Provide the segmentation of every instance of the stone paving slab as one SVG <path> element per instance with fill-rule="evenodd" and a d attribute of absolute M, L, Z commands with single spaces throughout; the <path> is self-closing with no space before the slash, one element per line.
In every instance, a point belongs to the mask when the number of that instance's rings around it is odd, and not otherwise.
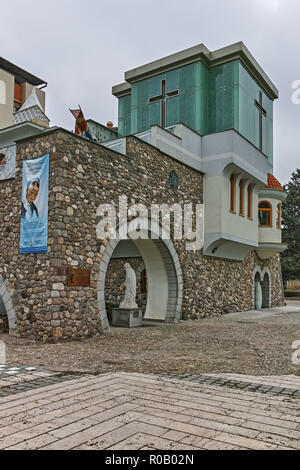
<path fill-rule="evenodd" d="M 251 376 L 238 374 L 226 373 L 222 374 L 218 373 L 212 373 L 208 376 L 213 377 L 222 378 L 232 380 L 237 380 L 241 382 L 249 382 L 254 383 L 259 382 L 259 384 L 268 385 L 284 388 L 292 388 L 300 390 L 300 376 L 291 375 L 287 376 Z"/>
<path fill-rule="evenodd" d="M 0 397 L 0 449 L 48 449 L 125 450 L 152 449 L 173 450 L 230 449 L 234 450 L 249 449 L 300 449 L 300 401 L 298 397 L 281 394 L 271 395 L 246 388 L 237 388 L 217 385 L 212 379 L 224 379 L 224 377 L 209 376 L 210 381 L 202 382 L 144 374 L 119 372 L 95 376 L 87 375 L 75 376 L 67 375 L 38 377 L 36 386 Z M 298 386 L 297 378 L 285 378 L 273 377 L 268 384 L 277 388 L 278 382 Z M 248 383 L 251 377 L 243 377 L 246 382 L 233 373 L 229 380 L 240 383 Z M 265 378 L 255 377 L 257 384 L 263 386 Z"/>

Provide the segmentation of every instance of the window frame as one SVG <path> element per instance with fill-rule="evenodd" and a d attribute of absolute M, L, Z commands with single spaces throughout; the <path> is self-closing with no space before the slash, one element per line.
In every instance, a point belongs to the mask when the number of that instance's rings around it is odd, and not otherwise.
<path fill-rule="evenodd" d="M 236 214 L 236 176 L 233 172 L 230 177 L 230 212 L 234 214 Z"/>
<path fill-rule="evenodd" d="M 269 215 L 270 219 L 270 223 L 267 225 L 263 225 L 259 223 L 259 227 L 272 228 L 273 228 L 273 209 L 272 204 L 268 201 L 260 201 L 259 203 L 258 212 L 267 212 L 271 215 Z M 261 203 L 262 204 L 266 204 L 270 207 L 268 208 L 260 208 Z"/>
<path fill-rule="evenodd" d="M 239 189 L 240 193 L 239 196 L 239 215 L 243 217 L 245 216 L 245 180 L 243 179 L 241 179 L 239 183 Z"/>
<path fill-rule="evenodd" d="M 277 218 L 276 225 L 277 229 L 280 229 L 281 231 L 282 217 L 282 205 L 280 202 L 277 206 Z"/>
<path fill-rule="evenodd" d="M 253 185 L 251 184 L 249 184 L 247 190 L 248 199 L 248 203 L 247 216 L 249 220 L 253 220 Z"/>

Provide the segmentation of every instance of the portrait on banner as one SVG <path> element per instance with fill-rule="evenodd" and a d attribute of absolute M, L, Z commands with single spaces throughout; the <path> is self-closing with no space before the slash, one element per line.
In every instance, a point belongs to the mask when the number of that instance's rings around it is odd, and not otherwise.
<path fill-rule="evenodd" d="M 25 160 L 23 163 L 23 177 L 22 192 L 21 215 L 21 226 L 20 249 L 20 253 L 42 253 L 48 251 L 48 197 L 49 175 L 49 153 L 48 155 L 32 160 Z"/>

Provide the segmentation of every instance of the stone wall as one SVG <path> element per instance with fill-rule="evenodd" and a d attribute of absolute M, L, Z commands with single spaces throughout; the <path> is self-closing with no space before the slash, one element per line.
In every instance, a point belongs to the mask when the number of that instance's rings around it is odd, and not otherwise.
<path fill-rule="evenodd" d="M 99 204 L 114 202 L 118 205 L 118 196 L 128 195 L 131 203 L 142 203 L 149 207 L 150 203 L 203 203 L 203 175 L 196 171 L 165 155 L 150 145 L 133 137 L 127 137 L 127 157 L 61 129 L 56 129 L 17 143 L 17 171 L 15 179 L 0 183 L 0 272 L 7 284 L 17 317 L 17 329 L 20 336 L 46 341 L 56 341 L 64 339 L 78 339 L 102 334 L 102 326 L 99 320 L 99 306 L 97 296 L 97 283 L 100 265 L 107 241 L 98 241 L 96 235 L 96 211 Z M 196 318 L 252 308 L 252 272 L 256 265 L 269 266 L 272 276 L 273 305 L 279 305 L 283 302 L 280 264 L 277 256 L 265 262 L 260 261 L 255 253 L 251 253 L 244 262 L 231 261 L 202 256 L 201 252 L 186 251 L 184 241 L 173 241 L 183 270 L 183 318 Z M 41 156 L 50 153 L 49 222 L 49 252 L 44 254 L 19 255 L 20 212 L 21 208 L 22 160 Z M 67 287 L 67 271 L 69 267 L 91 269 L 91 282 L 89 287 Z M 174 170 L 179 178 L 179 190 L 172 190 L 169 185 L 169 175 Z"/>
<path fill-rule="evenodd" d="M 17 145 L 17 178 L 0 183 L 0 218 L 3 227 L 0 233 L 0 271 L 5 279 L 9 279 L 20 335 L 45 341 L 54 341 L 62 339 L 73 339 L 94 336 L 101 333 L 97 295 L 97 283 L 101 258 L 107 242 L 96 241 L 96 211 L 99 204 L 113 201 L 118 203 L 118 196 L 129 195 L 131 204 L 141 202 L 148 206 L 150 203 L 202 202 L 203 175 L 172 159 L 163 155 L 151 146 L 132 137 L 128 138 L 127 147 L 129 156 L 124 156 L 66 131 L 60 129 L 50 131 L 40 136 L 24 140 Z M 19 254 L 20 213 L 21 206 L 22 160 L 38 157 L 50 153 L 49 214 L 49 252 L 45 254 L 35 254 L 23 255 Z M 69 267 L 91 269 L 91 283 L 89 287 L 67 287 L 67 271 Z M 171 171 L 176 171 L 179 177 L 179 188 L 176 192 L 169 187 L 169 176 Z"/>

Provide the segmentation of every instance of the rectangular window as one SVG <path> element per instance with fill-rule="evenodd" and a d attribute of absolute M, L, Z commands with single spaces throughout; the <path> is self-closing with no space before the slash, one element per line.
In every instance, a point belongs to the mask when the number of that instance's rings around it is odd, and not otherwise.
<path fill-rule="evenodd" d="M 281 229 L 281 218 L 282 208 L 281 204 L 278 204 L 277 209 L 277 228 L 280 229 Z"/>
<path fill-rule="evenodd" d="M 18 103 L 22 104 L 22 86 L 16 83 L 14 85 L 14 101 L 16 101 Z"/>
<path fill-rule="evenodd" d="M 243 178 L 240 182 L 239 186 L 240 190 L 240 208 L 239 215 L 244 216 L 244 186 L 244 181 Z"/>
<path fill-rule="evenodd" d="M 272 227 L 272 207 L 270 203 L 268 202 L 261 202 L 259 205 L 259 225 L 262 227 Z"/>
<path fill-rule="evenodd" d="M 236 186 L 235 176 L 233 173 L 230 178 L 230 211 L 234 213 L 235 213 L 235 198 L 236 200 L 235 191 L 235 184 Z"/>

